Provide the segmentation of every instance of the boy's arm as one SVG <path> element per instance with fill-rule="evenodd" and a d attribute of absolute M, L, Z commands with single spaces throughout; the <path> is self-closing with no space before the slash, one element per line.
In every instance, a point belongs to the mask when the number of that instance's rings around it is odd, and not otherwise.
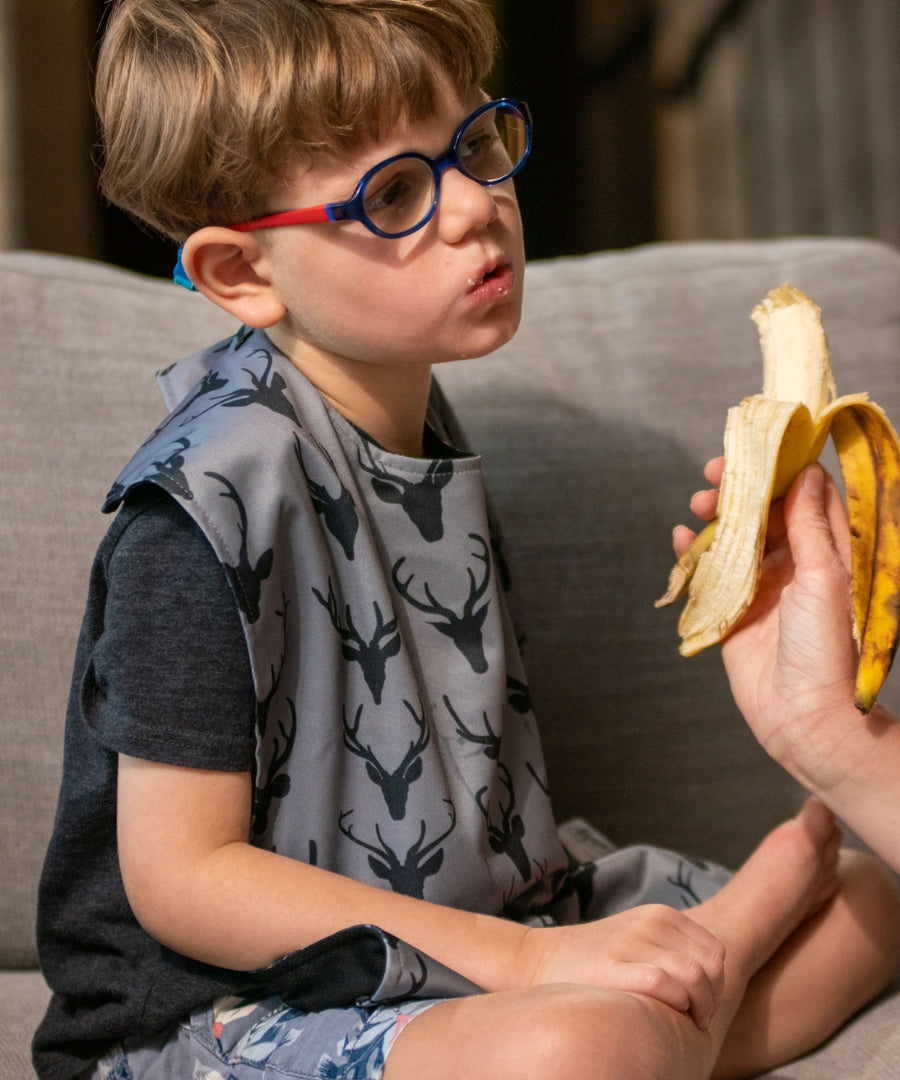
<path fill-rule="evenodd" d="M 419 902 L 253 846 L 247 842 L 252 790 L 249 774 L 182 768 L 119 755 L 118 840 L 120 866 L 128 898 L 137 919 L 151 935 L 178 952 L 204 962 L 238 970 L 255 970 L 348 926 L 370 922 L 394 934 L 419 942 L 444 939 L 457 943 L 460 963 L 466 964 L 465 941 L 480 936 L 478 924 L 484 917 Z M 521 925 L 490 918 L 496 955 L 477 957 L 482 976 L 493 970 L 501 981 L 502 958 L 515 953 L 525 930 Z"/>
<path fill-rule="evenodd" d="M 252 790 L 249 774 L 182 768 L 119 755 L 118 836 L 120 866 L 128 898 L 137 919 L 152 936 L 175 951 L 213 965 L 252 971 L 345 927 L 370 922 L 403 939 L 489 991 L 554 982 L 579 982 L 648 995 L 692 1016 L 699 1026 L 706 1026 L 722 988 L 722 949 L 714 937 L 680 912 L 657 906 L 640 908 L 592 924 L 554 929 L 534 929 L 500 918 L 445 907 L 389 892 L 248 844 Z"/>

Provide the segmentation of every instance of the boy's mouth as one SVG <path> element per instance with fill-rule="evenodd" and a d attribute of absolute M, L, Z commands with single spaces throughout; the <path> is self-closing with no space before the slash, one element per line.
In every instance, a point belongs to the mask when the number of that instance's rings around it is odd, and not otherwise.
<path fill-rule="evenodd" d="M 508 264 L 497 261 L 488 265 L 477 275 L 470 277 L 467 282 L 470 295 L 486 287 L 495 287 L 506 282 L 512 273 Z"/>

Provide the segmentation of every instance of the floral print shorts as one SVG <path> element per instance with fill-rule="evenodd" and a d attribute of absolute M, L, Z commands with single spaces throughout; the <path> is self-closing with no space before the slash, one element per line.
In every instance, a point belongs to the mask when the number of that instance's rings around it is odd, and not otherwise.
<path fill-rule="evenodd" d="M 277 995 L 254 1001 L 226 997 L 194 1013 L 188 1020 L 171 1026 L 157 1038 L 119 1046 L 103 1058 L 82 1080 L 289 1080 L 381 1080 L 391 1046 L 407 1024 L 425 1010 L 461 992 L 444 979 L 435 980 L 431 997 L 304 1012 L 288 1006 Z M 691 860 L 655 847 L 635 846 L 614 850 L 581 868 L 572 878 L 572 897 L 577 892 L 583 921 L 597 919 L 646 903 L 663 903 L 682 911 L 713 896 L 732 875 L 720 867 Z M 408 962 L 424 963 L 414 949 L 405 960 L 401 942 L 392 976 L 385 981 L 393 992 L 409 980 Z M 549 916 L 533 920 L 538 925 L 554 925 Z"/>
<path fill-rule="evenodd" d="M 222 999 L 171 1029 L 157 1040 L 136 1047 L 120 1046 L 105 1056 L 88 1076 L 90 1080 L 255 1080 L 283 1078 L 294 1080 L 380 1080 L 389 1051 L 398 1035 L 413 1018 L 438 1003 L 440 999 L 412 1000 L 392 1005 L 330 1009 L 308 1014 L 287 1006 L 276 996 L 249 1003 L 234 998 Z"/>

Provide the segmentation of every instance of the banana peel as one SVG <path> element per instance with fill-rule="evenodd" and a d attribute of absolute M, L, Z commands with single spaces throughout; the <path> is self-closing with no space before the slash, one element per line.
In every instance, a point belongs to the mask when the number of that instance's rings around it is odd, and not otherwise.
<path fill-rule="evenodd" d="M 763 392 L 747 398 L 728 412 L 724 440 L 725 463 L 715 520 L 704 529 L 672 569 L 667 591 L 656 606 L 671 604 L 687 592 L 688 598 L 679 622 L 680 653 L 691 656 L 725 638 L 748 610 L 757 590 L 765 548 L 769 508 L 773 500 L 783 497 L 800 470 L 819 457 L 830 434 L 844 480 L 851 537 L 851 606 L 854 636 L 859 654 L 854 704 L 863 714 L 871 710 L 890 669 L 900 631 L 900 441 L 884 411 L 863 393 L 838 397 L 819 308 L 801 291 L 785 284 L 771 291 L 751 314 L 758 327 L 763 358 Z"/>

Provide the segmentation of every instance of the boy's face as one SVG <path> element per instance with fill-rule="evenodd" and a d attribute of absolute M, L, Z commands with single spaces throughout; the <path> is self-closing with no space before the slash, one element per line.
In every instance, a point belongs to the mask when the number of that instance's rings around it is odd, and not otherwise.
<path fill-rule="evenodd" d="M 267 330 L 274 343 L 303 369 L 313 373 L 323 361 L 341 365 L 389 365 L 428 364 L 484 355 L 511 339 L 519 323 L 525 258 L 521 223 L 512 180 L 487 189 L 451 167 L 442 176 L 438 206 L 432 219 L 417 232 L 395 240 L 376 236 L 360 223 L 329 223 L 272 229 L 260 233 L 267 276 L 285 308 L 284 318 Z M 458 124 L 486 98 L 475 89 L 465 102 L 449 94 L 436 115 L 426 122 L 399 124 L 387 137 L 367 146 L 348 163 L 321 162 L 297 171 L 271 211 L 349 198 L 363 172 L 386 158 L 411 149 L 435 158 L 447 148 Z"/>

